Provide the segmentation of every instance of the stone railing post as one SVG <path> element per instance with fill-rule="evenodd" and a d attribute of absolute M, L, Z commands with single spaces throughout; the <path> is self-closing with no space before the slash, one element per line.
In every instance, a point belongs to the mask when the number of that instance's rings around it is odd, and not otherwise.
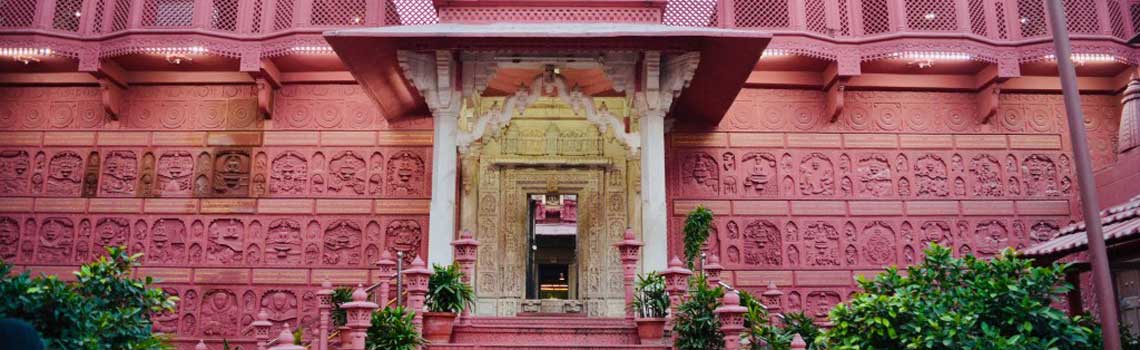
<path fill-rule="evenodd" d="M 346 326 L 341 337 L 342 341 L 340 350 L 365 350 L 365 343 L 366 333 L 371 324 L 371 315 L 379 306 L 375 303 L 367 301 L 367 294 L 359 284 L 352 294 L 352 301 L 341 304 L 341 309 L 345 310 L 346 314 Z"/>
<path fill-rule="evenodd" d="M 319 310 L 318 341 L 316 342 L 317 350 L 329 350 L 328 341 L 330 322 L 330 315 L 333 305 L 332 296 L 334 292 L 332 284 L 327 280 L 322 283 L 321 288 L 317 293 L 319 305 Z"/>
<path fill-rule="evenodd" d="M 284 327 L 279 335 L 278 335 L 276 344 L 268 349 L 271 350 L 308 350 L 303 346 L 294 344 L 295 339 L 292 333 L 291 328 L 288 323 L 284 323 Z"/>
<path fill-rule="evenodd" d="M 666 329 L 671 329 L 673 324 L 673 320 L 680 304 L 684 296 L 688 289 L 688 281 L 693 272 L 685 268 L 679 258 L 675 256 L 669 263 L 669 267 L 661 273 L 665 279 L 666 287 L 666 292 L 668 293 L 670 301 L 670 311 L 667 318 Z"/>
<path fill-rule="evenodd" d="M 634 319 L 634 310 L 632 306 L 634 290 L 634 280 L 636 273 L 640 250 L 643 245 L 642 242 L 636 239 L 634 232 L 631 228 L 627 228 L 624 233 L 623 240 L 615 243 L 614 246 L 619 250 L 619 256 L 623 270 L 623 281 L 625 292 L 626 319 Z"/>
<path fill-rule="evenodd" d="M 805 341 L 799 333 L 795 333 L 790 348 L 794 350 L 807 350 L 807 345 Z"/>
<path fill-rule="evenodd" d="M 709 256 L 707 262 L 702 266 L 708 283 L 711 288 L 716 288 L 719 284 L 721 280 L 721 273 L 724 269 L 720 262 L 718 255 L 713 254 Z"/>
<path fill-rule="evenodd" d="M 778 289 L 773 280 L 770 282 L 767 288 L 761 295 L 761 302 L 767 309 L 769 313 L 769 321 L 774 325 L 778 325 L 782 324 L 782 318 L 781 314 L 782 308 L 782 298 L 784 293 Z"/>
<path fill-rule="evenodd" d="M 479 242 L 474 237 L 473 233 L 466 229 L 460 232 L 459 239 L 451 243 L 454 248 L 454 260 L 459 266 L 463 274 L 461 280 L 464 284 L 473 285 L 473 277 L 475 273 L 475 264 L 477 260 Z M 460 322 L 464 324 L 469 324 L 469 307 L 465 307 L 460 316 Z"/>
<path fill-rule="evenodd" d="M 722 299 L 722 306 L 714 310 L 721 323 L 720 329 L 724 334 L 725 350 L 738 350 L 740 347 L 740 335 L 744 328 L 744 321 L 743 314 L 747 312 L 747 308 L 740 305 L 740 298 L 738 292 L 734 290 L 729 290 Z"/>
<path fill-rule="evenodd" d="M 202 339 L 201 341 L 200 339 L 199 343 L 196 344 L 194 348 L 194 350 L 209 350 L 207 346 Z"/>
<path fill-rule="evenodd" d="M 382 254 L 379 263 L 380 283 L 377 302 L 381 308 L 387 307 L 390 299 L 391 280 L 395 275 L 397 262 L 392 257 L 389 251 L 385 250 Z"/>
<path fill-rule="evenodd" d="M 426 268 L 425 263 L 421 258 L 418 257 L 412 262 L 411 267 L 403 272 L 405 276 L 404 281 L 408 295 L 407 302 L 408 307 L 414 314 L 414 323 L 418 332 L 422 331 L 423 311 L 426 294 L 428 290 L 428 282 L 432 271 Z"/>
<path fill-rule="evenodd" d="M 272 323 L 268 319 L 268 315 L 264 309 L 258 313 L 256 321 L 252 322 L 251 327 L 253 327 L 258 350 L 266 350 L 269 339 L 270 328 L 272 327 Z"/>

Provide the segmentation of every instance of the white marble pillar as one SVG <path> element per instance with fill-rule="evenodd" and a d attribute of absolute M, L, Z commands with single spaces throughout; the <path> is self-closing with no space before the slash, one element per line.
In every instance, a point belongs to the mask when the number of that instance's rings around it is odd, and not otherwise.
<path fill-rule="evenodd" d="M 448 110 L 435 110 L 434 118 L 432 172 L 432 186 L 430 208 L 428 247 L 428 266 L 435 264 L 447 265 L 452 263 L 453 258 L 451 243 L 455 237 L 457 164 L 457 149 L 456 142 L 458 119 L 458 114 Z"/>
<path fill-rule="evenodd" d="M 666 202 L 666 192 L 664 154 L 664 112 L 650 110 L 645 113 L 640 122 L 641 156 L 642 239 L 644 243 L 643 254 L 643 271 L 664 271 L 667 267 L 667 222 L 668 216 Z"/>

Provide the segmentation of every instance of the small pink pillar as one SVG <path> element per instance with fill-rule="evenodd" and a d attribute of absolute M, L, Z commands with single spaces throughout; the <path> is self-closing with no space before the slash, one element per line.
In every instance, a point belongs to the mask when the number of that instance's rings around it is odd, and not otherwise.
<path fill-rule="evenodd" d="M 334 293 L 332 284 L 327 280 L 322 283 L 321 288 L 317 293 L 319 304 L 319 317 L 318 334 L 319 338 L 316 344 L 318 350 L 328 350 L 328 339 L 330 323 L 330 314 L 333 306 L 332 297 Z"/>
<path fill-rule="evenodd" d="M 782 308 L 782 298 L 784 293 L 778 289 L 773 280 L 770 282 L 767 288 L 761 295 L 761 302 L 767 309 L 769 313 L 770 321 L 773 325 L 778 325 L 782 324 L 782 318 L 781 314 Z"/>
<path fill-rule="evenodd" d="M 432 271 L 426 268 L 425 263 L 420 257 L 416 257 L 409 269 L 403 271 L 405 276 L 404 281 L 408 296 L 408 308 L 414 313 L 414 317 L 413 321 L 418 332 L 422 331 L 423 311 L 425 301 L 425 297 L 428 290 L 428 282 Z"/>
<path fill-rule="evenodd" d="M 464 284 L 472 285 L 472 276 L 474 276 L 474 270 L 477 257 L 479 242 L 475 240 L 472 232 L 466 229 L 460 232 L 459 239 L 451 243 L 454 249 L 454 261 L 459 264 L 460 269 L 463 273 L 461 280 Z M 460 316 L 462 323 L 469 323 L 469 308 L 464 308 Z"/>
<path fill-rule="evenodd" d="M 378 263 L 380 276 L 380 283 L 377 302 L 381 308 L 388 307 L 390 298 L 391 279 L 395 276 L 396 261 L 392 258 L 391 253 L 386 249 L 382 254 L 379 262 Z"/>
<path fill-rule="evenodd" d="M 738 350 L 740 347 L 740 335 L 744 328 L 744 321 L 743 314 L 747 312 L 747 308 L 740 305 L 740 298 L 738 292 L 734 290 L 729 290 L 722 299 L 722 306 L 714 310 L 718 317 L 721 323 L 720 329 L 724 334 L 725 350 Z"/>
<path fill-rule="evenodd" d="M 346 326 L 345 330 L 346 334 L 342 334 L 342 339 L 341 350 L 364 350 L 367 329 L 371 326 L 371 315 L 379 306 L 375 303 L 367 301 L 367 295 L 362 286 L 358 285 L 356 289 L 352 294 L 352 301 L 341 304 L 341 309 L 345 310 L 346 314 Z"/>
<path fill-rule="evenodd" d="M 796 333 L 793 338 L 790 348 L 794 350 L 802 350 L 807 349 L 807 345 L 805 341 L 799 333 Z"/>
<path fill-rule="evenodd" d="M 307 350 L 304 346 L 296 345 L 294 343 L 295 339 L 292 333 L 291 328 L 288 323 L 284 323 L 284 327 L 279 335 L 278 335 L 276 344 L 272 347 L 269 348 L 269 350 Z"/>
<path fill-rule="evenodd" d="M 684 295 L 688 289 L 688 279 L 693 273 L 684 267 L 681 261 L 678 257 L 674 256 L 669 263 L 668 268 L 661 273 L 665 280 L 666 288 L 670 301 L 670 312 L 667 318 L 666 329 L 671 329 L 673 320 Z"/>
<path fill-rule="evenodd" d="M 261 310 L 257 316 L 257 320 L 251 323 L 252 329 L 253 327 L 258 350 L 265 350 L 268 345 L 270 328 L 272 327 L 272 323 L 268 319 L 268 315 L 265 310 Z"/>
<path fill-rule="evenodd" d="M 194 350 L 208 350 L 208 348 L 202 339 L 196 345 L 194 348 Z"/>
<path fill-rule="evenodd" d="M 703 269 L 710 287 L 715 288 L 718 286 L 721 280 L 721 274 L 724 269 L 720 262 L 718 255 L 710 255 L 706 263 L 704 264 Z"/>
<path fill-rule="evenodd" d="M 636 274 L 639 257 L 639 253 L 643 243 L 636 239 L 632 229 L 627 228 L 624 233 L 623 240 L 613 244 L 618 250 L 623 269 L 623 282 L 625 290 L 626 319 L 634 319 L 634 311 L 632 306 L 634 290 L 634 279 Z"/>

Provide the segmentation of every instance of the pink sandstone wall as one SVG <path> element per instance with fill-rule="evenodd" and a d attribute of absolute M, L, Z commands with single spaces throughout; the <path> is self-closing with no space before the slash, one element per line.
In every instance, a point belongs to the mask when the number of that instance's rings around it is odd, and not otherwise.
<path fill-rule="evenodd" d="M 715 232 L 707 248 L 720 256 L 730 282 L 751 291 L 762 292 L 771 280 L 785 293 L 783 307 L 819 316 L 858 289 L 852 276 L 874 274 L 885 266 L 911 264 L 921 259 L 921 250 L 931 241 L 951 246 L 957 254 L 993 255 L 1005 247 L 1023 247 L 1047 239 L 1059 227 L 1069 224 L 1075 189 L 1071 155 L 1060 95 L 1002 95 L 1000 112 L 986 125 L 976 121 L 973 93 L 848 92 L 845 112 L 833 124 L 822 117 L 821 91 L 745 89 L 720 125 L 709 131 L 679 126 L 669 140 L 667 159 L 669 201 L 673 218 L 670 224 L 670 254 L 680 254 L 684 215 L 699 203 L 711 208 L 716 213 Z M 1084 96 L 1082 100 L 1097 168 L 1113 163 L 1119 114 L 1118 96 Z"/>
<path fill-rule="evenodd" d="M 259 308 L 266 310 L 277 327 L 286 322 L 314 331 L 317 302 L 314 293 L 326 278 L 337 284 L 373 283 L 375 263 L 383 250 L 426 255 L 431 143 L 430 122 L 388 123 L 357 85 L 288 85 L 279 90 L 274 120 L 262 120 L 257 114 L 254 85 L 219 85 L 215 86 L 131 86 L 126 99 L 126 111 L 119 122 L 104 123 L 97 87 L 0 88 L 0 258 L 26 269 L 68 277 L 75 266 L 97 257 L 107 245 L 127 245 L 132 251 L 146 253 L 139 274 L 161 278 L 165 289 L 181 298 L 177 313 L 158 316 L 155 329 L 177 335 L 186 349 L 199 339 L 252 339 L 249 326 Z"/>

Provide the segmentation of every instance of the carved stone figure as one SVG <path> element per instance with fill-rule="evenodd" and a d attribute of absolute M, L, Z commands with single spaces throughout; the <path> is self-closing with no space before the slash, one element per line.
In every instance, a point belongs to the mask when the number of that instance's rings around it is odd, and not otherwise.
<path fill-rule="evenodd" d="M 83 178 L 81 186 L 81 196 L 86 197 L 96 197 L 98 190 L 99 175 L 101 171 L 100 164 L 100 157 L 98 152 L 93 151 L 89 153 L 86 166 L 83 173 Z"/>
<path fill-rule="evenodd" d="M 845 254 L 846 262 L 848 266 L 853 266 L 859 264 L 858 257 L 858 249 L 853 245 L 849 244 L 845 249 Z"/>
<path fill-rule="evenodd" d="M 67 261 L 72 252 L 74 233 L 74 225 L 71 219 L 62 217 L 49 217 L 44 220 L 40 226 L 38 246 L 35 249 L 35 257 L 38 262 L 48 262 Z"/>
<path fill-rule="evenodd" d="M 889 224 L 883 221 L 874 221 L 863 228 L 862 235 L 865 240 L 863 244 L 867 263 L 881 265 L 891 264 L 895 262 L 895 252 L 896 244 L 894 231 Z"/>
<path fill-rule="evenodd" d="M 387 165 L 387 174 L 386 179 L 388 191 L 393 195 L 406 196 L 423 195 L 425 191 L 425 173 L 424 160 L 419 156 L 411 152 L 403 151 L 396 154 L 389 158 Z"/>
<path fill-rule="evenodd" d="M 911 189 L 909 180 L 905 176 L 899 179 L 897 186 L 898 187 L 897 192 L 900 196 L 906 197 L 911 194 Z"/>
<path fill-rule="evenodd" d="M 839 232 L 830 224 L 820 221 L 809 223 L 805 230 L 803 239 L 806 241 L 806 253 L 805 262 L 807 266 L 840 266 L 839 253 Z"/>
<path fill-rule="evenodd" d="M 1049 156 L 1041 154 L 1031 154 L 1022 161 L 1022 171 L 1025 190 L 1025 194 L 1029 196 L 1056 196 L 1060 194 L 1058 187 L 1059 182 L 1057 167 Z M 979 253 L 982 249 L 979 247 Z"/>
<path fill-rule="evenodd" d="M 954 194 L 957 196 L 966 196 L 966 187 L 964 179 L 960 177 L 956 177 L 954 180 Z"/>
<path fill-rule="evenodd" d="M 915 161 L 914 168 L 914 174 L 918 187 L 915 194 L 920 197 L 946 197 L 949 193 L 948 175 L 945 162 L 939 156 L 932 154 L 927 154 L 920 157 Z"/>
<path fill-rule="evenodd" d="M 723 169 L 727 172 L 732 172 L 736 170 L 736 158 L 734 153 L 730 152 L 725 152 L 722 156 L 722 161 Z M 748 162 L 747 158 L 748 154 L 743 161 Z M 773 161 L 773 167 L 774 165 L 774 159 Z"/>
<path fill-rule="evenodd" d="M 56 195 L 78 195 L 82 181 L 81 177 L 82 175 L 83 159 L 79 154 L 69 151 L 62 151 L 52 156 L 48 166 L 47 184 L 44 193 Z"/>
<path fill-rule="evenodd" d="M 682 183 L 688 188 L 703 193 L 718 194 L 720 189 L 719 176 L 720 171 L 713 157 L 705 153 L 692 153 L 687 155 L 682 165 Z"/>
<path fill-rule="evenodd" d="M 962 157 L 958 154 L 953 154 L 951 158 L 951 170 L 956 173 L 961 173 L 964 169 L 964 162 Z"/>
<path fill-rule="evenodd" d="M 292 291 L 280 290 L 269 290 L 261 299 L 260 304 L 261 310 L 266 312 L 269 321 L 273 322 L 275 326 L 279 326 L 285 323 L 293 324 L 297 324 L 299 312 L 297 296 Z"/>
<path fill-rule="evenodd" d="M 370 195 L 380 195 L 383 191 L 382 182 L 383 184 L 383 157 L 381 153 L 375 151 L 370 159 L 369 177 L 368 186 Z M 477 164 L 474 162 L 464 162 L 465 174 L 470 174 L 463 177 L 465 193 L 469 193 L 471 189 L 472 185 L 470 181 L 475 172 L 472 168 Z"/>
<path fill-rule="evenodd" d="M 271 179 L 269 191 L 272 194 L 304 194 L 306 190 L 308 177 L 307 160 L 299 154 L 290 150 L 279 155 L 272 160 L 270 179 Z"/>
<path fill-rule="evenodd" d="M 774 156 L 768 153 L 747 153 L 742 160 L 742 164 L 744 168 L 748 173 L 744 180 L 744 188 L 752 190 L 754 194 L 763 195 L 774 195 L 776 192 L 776 161 Z"/>
<path fill-rule="evenodd" d="M 937 243 L 946 246 L 951 246 L 952 241 L 952 237 L 949 223 L 944 221 L 927 221 L 920 226 L 920 241 L 923 247 L 927 246 L 931 243 Z"/>
<path fill-rule="evenodd" d="M 106 217 L 98 220 L 95 230 L 95 235 L 94 240 L 96 253 L 102 254 L 107 247 L 123 246 L 126 245 L 130 231 L 129 221 L 127 219 L 114 217 Z"/>
<path fill-rule="evenodd" d="M 245 196 L 249 195 L 251 162 L 249 152 L 242 150 L 224 150 L 217 153 L 214 165 L 214 184 L 213 189 L 215 194 L 222 196 Z"/>
<path fill-rule="evenodd" d="M 811 308 L 811 310 L 803 310 L 818 319 L 826 319 L 829 313 L 835 306 L 841 302 L 841 298 L 838 293 L 830 291 L 816 291 L 808 294 L 807 299 L 807 303 Z"/>
<path fill-rule="evenodd" d="M 387 239 L 386 245 L 393 256 L 396 256 L 398 252 L 403 252 L 405 261 L 409 263 L 417 256 L 419 251 L 423 232 L 419 223 L 413 220 L 394 220 L 387 225 L 385 232 Z"/>
<path fill-rule="evenodd" d="M 801 162 L 799 169 L 801 178 L 800 179 L 799 187 L 803 195 L 816 196 L 835 195 L 833 167 L 829 158 L 822 153 L 814 152 L 805 157 Z"/>
<path fill-rule="evenodd" d="M 133 195 L 135 192 L 135 188 L 139 173 L 138 166 L 138 159 L 134 151 L 112 151 L 107 153 L 101 180 L 100 183 L 102 192 L 106 194 L 117 195 Z"/>
<path fill-rule="evenodd" d="M 242 262 L 243 250 L 242 238 L 244 235 L 244 227 L 241 221 L 237 219 L 215 219 L 210 224 L 208 230 L 207 261 L 210 263 L 229 264 Z"/>
<path fill-rule="evenodd" d="M 182 151 L 167 151 L 160 154 L 157 164 L 157 192 L 163 195 L 187 195 L 192 193 L 192 181 L 194 162 L 193 157 L 190 152 Z"/>
<path fill-rule="evenodd" d="M 359 225 L 355 222 L 350 220 L 341 219 L 335 221 L 325 229 L 324 238 L 324 245 L 323 262 L 330 265 L 349 264 L 360 264 L 362 258 L 361 247 L 363 231 Z"/>
<path fill-rule="evenodd" d="M 730 195 L 735 195 L 737 192 L 737 181 L 735 177 L 731 176 L 726 176 L 723 181 L 723 185 L 725 194 Z"/>
<path fill-rule="evenodd" d="M 726 255 L 729 263 L 736 264 L 740 263 L 740 249 L 736 246 L 728 246 Z"/>
<path fill-rule="evenodd" d="M 1032 225 L 1029 235 L 1030 240 L 1038 243 L 1047 241 L 1053 238 L 1059 232 L 1059 227 L 1055 222 L 1043 220 Z"/>
<path fill-rule="evenodd" d="M 859 193 L 869 195 L 876 197 L 883 197 L 891 194 L 893 185 L 891 179 L 890 165 L 886 156 L 879 153 L 872 153 L 861 158 L 858 163 L 859 180 L 861 184 L 859 189 Z"/>
<path fill-rule="evenodd" d="M 164 218 L 156 220 L 152 227 L 151 242 L 146 259 L 152 263 L 184 263 L 186 258 L 186 227 L 184 223 L 181 219 L 174 219 Z"/>
<path fill-rule="evenodd" d="M 153 325 L 152 330 L 158 333 L 174 334 L 178 332 L 179 326 L 179 318 L 178 307 L 176 304 L 173 310 L 166 310 L 152 314 L 151 321 Z M 168 287 L 161 288 L 167 295 L 171 296 L 178 297 L 179 293 L 177 289 Z"/>
<path fill-rule="evenodd" d="M 970 172 L 973 176 L 974 187 L 973 192 L 974 196 L 993 197 L 1003 196 L 1003 182 L 999 173 L 1001 167 L 999 161 L 989 154 L 979 154 L 972 158 L 970 165 Z"/>
<path fill-rule="evenodd" d="M 268 234 L 265 239 L 264 261 L 268 264 L 273 265 L 295 265 L 301 263 L 302 248 L 301 245 L 301 230 L 299 222 L 289 219 L 278 219 L 270 222 Z"/>
<path fill-rule="evenodd" d="M 19 194 L 27 192 L 31 166 L 29 156 L 26 151 L 18 150 L 5 150 L 0 152 L 0 194 Z"/>
<path fill-rule="evenodd" d="M 18 252 L 18 244 L 20 237 L 20 231 L 19 222 L 15 219 L 6 216 L 0 218 L 0 259 L 12 263 L 16 257 Z"/>
<path fill-rule="evenodd" d="M 240 309 L 237 303 L 237 297 L 231 292 L 227 290 L 213 290 L 206 293 L 202 299 L 202 304 L 200 310 L 200 314 L 202 318 L 201 330 L 203 335 L 210 336 L 236 336 L 239 330 L 238 317 Z"/>
<path fill-rule="evenodd" d="M 140 171 L 137 194 L 142 197 L 153 197 L 156 191 L 154 187 L 156 175 L 156 161 L 153 152 L 146 152 L 143 156 Z"/>
<path fill-rule="evenodd" d="M 896 156 L 895 169 L 896 173 L 900 173 L 900 174 L 904 173 L 909 169 L 907 156 L 904 154 L 900 154 Z"/>
<path fill-rule="evenodd" d="M 366 164 L 363 157 L 351 151 L 343 151 L 333 156 L 329 163 L 328 170 L 331 176 L 328 179 L 328 189 L 329 193 L 356 194 L 364 194 L 366 190 L 366 183 L 365 176 Z"/>
<path fill-rule="evenodd" d="M 974 240 L 977 253 L 987 256 L 995 255 L 1005 248 L 1009 246 L 1009 232 L 1004 223 L 996 220 L 986 220 L 978 223 L 976 227 Z"/>
<path fill-rule="evenodd" d="M 743 237 L 744 239 L 743 244 L 744 264 L 755 266 L 778 266 L 782 265 L 782 258 L 780 251 L 782 246 L 781 233 L 780 229 L 768 220 L 756 220 L 751 222 L 744 228 Z"/>
<path fill-rule="evenodd" d="M 739 228 L 738 224 L 734 221 L 730 221 L 726 224 L 728 239 L 734 240 L 739 238 Z"/>

